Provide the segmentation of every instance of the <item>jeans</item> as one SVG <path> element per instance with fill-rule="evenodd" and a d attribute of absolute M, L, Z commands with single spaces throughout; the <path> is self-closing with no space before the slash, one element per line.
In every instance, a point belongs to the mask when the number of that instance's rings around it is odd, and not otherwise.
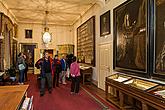
<path fill-rule="evenodd" d="M 21 70 L 19 70 L 19 83 L 23 83 L 24 81 L 24 73 L 25 69 Z"/>
<path fill-rule="evenodd" d="M 65 82 L 66 80 L 66 71 L 62 71 L 60 74 L 60 82 L 65 83 L 67 82 Z"/>

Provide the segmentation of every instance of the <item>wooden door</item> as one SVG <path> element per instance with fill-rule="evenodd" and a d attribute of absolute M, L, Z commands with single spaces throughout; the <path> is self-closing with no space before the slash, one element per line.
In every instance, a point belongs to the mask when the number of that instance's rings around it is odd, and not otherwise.
<path fill-rule="evenodd" d="M 106 44 L 104 45 L 100 45 L 99 48 L 99 73 L 98 80 L 99 78 L 98 83 L 98 87 L 104 90 L 105 90 L 105 78 L 110 75 L 111 72 L 112 74 L 112 62 L 113 64 L 112 59 L 112 48 L 111 44 Z"/>

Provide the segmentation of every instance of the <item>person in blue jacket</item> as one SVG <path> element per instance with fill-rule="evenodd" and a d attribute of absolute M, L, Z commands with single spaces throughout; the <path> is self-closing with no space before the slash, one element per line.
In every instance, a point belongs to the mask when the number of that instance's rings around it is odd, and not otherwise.
<path fill-rule="evenodd" d="M 66 78 L 67 64 L 63 54 L 62 56 L 62 59 L 60 60 L 62 67 L 62 71 L 60 75 L 60 83 L 65 84 L 66 84 Z"/>

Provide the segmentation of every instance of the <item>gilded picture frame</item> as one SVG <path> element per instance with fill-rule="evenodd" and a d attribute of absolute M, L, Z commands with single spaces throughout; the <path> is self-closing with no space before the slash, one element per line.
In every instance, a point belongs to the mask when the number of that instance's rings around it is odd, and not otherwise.
<path fill-rule="evenodd" d="M 147 74 L 148 68 L 147 64 L 148 62 L 148 42 L 147 44 L 148 40 L 148 12 L 147 14 L 148 8 L 148 0 L 131 0 L 123 3 L 117 7 L 113 10 L 114 14 L 114 60 L 114 69 L 118 71 L 125 71 L 131 73 L 138 73 Z"/>

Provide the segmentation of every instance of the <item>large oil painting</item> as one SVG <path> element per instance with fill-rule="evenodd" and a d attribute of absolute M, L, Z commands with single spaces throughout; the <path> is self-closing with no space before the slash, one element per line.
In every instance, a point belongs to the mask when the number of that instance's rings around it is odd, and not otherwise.
<path fill-rule="evenodd" d="M 155 0 L 155 4 L 156 8 L 154 9 L 156 9 L 155 14 L 156 18 L 156 22 L 155 25 L 156 23 L 155 29 L 156 27 L 155 36 L 155 69 L 156 67 L 155 72 L 159 74 L 165 75 L 165 13 L 164 15 L 165 11 L 165 0 Z"/>
<path fill-rule="evenodd" d="M 29 67 L 34 67 L 34 49 L 37 48 L 37 44 L 35 43 L 21 43 L 21 52 L 23 52 L 26 56 L 26 60 L 28 64 Z"/>
<path fill-rule="evenodd" d="M 114 10 L 114 57 L 115 55 L 114 64 L 114 68 L 117 69 L 132 71 L 146 73 L 147 71 L 147 25 L 147 0 L 130 0 L 125 2 L 116 8 Z"/>

